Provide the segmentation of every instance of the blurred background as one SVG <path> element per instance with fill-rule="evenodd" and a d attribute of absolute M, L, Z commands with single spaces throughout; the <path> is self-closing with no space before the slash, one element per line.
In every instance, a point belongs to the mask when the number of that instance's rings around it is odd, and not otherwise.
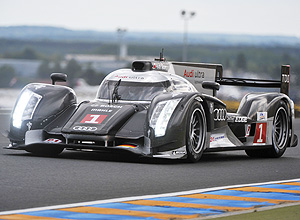
<path fill-rule="evenodd" d="M 141 1 L 135 0 L 119 1 L 87 0 L 83 1 L 59 0 L 44 1 L 34 0 L 0 0 L 0 108 L 11 109 L 22 87 L 31 82 L 51 83 L 49 75 L 53 72 L 62 72 L 68 74 L 68 80 L 67 85 L 75 89 L 80 101 L 86 99 L 93 99 L 102 80 L 108 73 L 119 68 L 130 67 L 133 60 L 140 59 L 153 59 L 158 56 L 162 49 L 167 60 L 209 63 L 219 63 L 223 65 L 224 76 L 280 80 L 280 69 L 282 64 L 291 64 L 291 85 L 290 96 L 296 104 L 296 110 L 300 111 L 300 12 L 300 1 L 294 0 L 257 0 L 247 1 L 229 0 L 225 1 L 217 0 L 206 1 L 198 0 L 173 1 L 163 0 Z M 236 109 L 239 101 L 251 88 L 231 87 L 223 87 L 217 95 L 228 104 L 232 110 Z M 262 89 L 258 91 L 266 92 L 271 90 Z"/>

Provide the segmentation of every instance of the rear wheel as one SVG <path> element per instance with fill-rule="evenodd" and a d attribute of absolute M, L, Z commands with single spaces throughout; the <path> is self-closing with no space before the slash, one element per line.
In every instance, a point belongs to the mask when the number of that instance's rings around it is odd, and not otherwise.
<path fill-rule="evenodd" d="M 281 100 L 280 105 L 277 109 L 273 120 L 272 137 L 272 148 L 268 149 L 258 150 L 246 150 L 247 155 L 251 157 L 269 157 L 276 158 L 281 157 L 284 153 L 288 145 L 289 137 L 290 122 L 288 112 L 288 108 L 286 103 L 282 101 Z"/>
<path fill-rule="evenodd" d="M 203 107 L 198 103 L 194 103 L 191 108 L 189 112 L 187 123 L 186 136 L 186 146 L 188 158 L 189 161 L 194 162 L 198 162 L 201 157 L 203 153 L 205 147 L 206 141 L 207 131 L 207 127 L 205 113 Z"/>
<path fill-rule="evenodd" d="M 284 153 L 287 147 L 289 139 L 290 120 L 287 112 L 287 108 L 286 104 L 284 103 L 285 105 L 283 105 L 277 110 L 274 118 L 273 125 L 272 138 L 273 148 L 269 149 L 268 153 L 270 157 L 281 157 Z"/>

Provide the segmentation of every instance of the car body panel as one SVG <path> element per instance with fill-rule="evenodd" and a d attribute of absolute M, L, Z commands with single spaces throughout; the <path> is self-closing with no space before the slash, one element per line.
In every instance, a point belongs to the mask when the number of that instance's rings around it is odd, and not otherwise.
<path fill-rule="evenodd" d="M 60 146 L 67 149 L 80 150 L 91 150 L 128 151 L 140 155 L 152 157 L 181 158 L 187 158 L 187 144 L 186 140 L 190 108 L 195 103 L 199 103 L 203 108 L 207 125 L 206 143 L 203 151 L 216 151 L 246 149 L 257 149 L 270 148 L 272 144 L 273 121 L 276 109 L 281 101 L 285 102 L 288 107 L 288 116 L 291 121 L 289 146 L 297 146 L 297 137 L 294 133 L 294 105 L 288 94 L 280 93 L 251 93 L 244 96 L 237 113 L 228 113 L 225 104 L 215 96 L 219 84 L 241 86 L 245 85 L 264 86 L 263 82 L 269 87 L 280 87 L 284 93 L 288 93 L 286 76 L 290 73 L 283 69 L 281 82 L 276 81 L 272 82 L 260 80 L 257 84 L 253 79 L 246 80 L 224 78 L 222 66 L 217 64 L 185 63 L 160 61 L 134 61 L 131 69 L 123 69 L 112 72 L 105 78 L 99 87 L 95 100 L 81 102 L 77 104 L 75 93 L 72 89 L 64 86 L 41 84 L 29 84 L 22 90 L 12 115 L 17 112 L 20 105 L 22 94 L 29 90 L 31 95 L 27 103 L 33 103 L 33 107 L 27 104 L 22 113 L 22 122 L 19 128 L 15 127 L 14 120 L 19 117 L 13 117 L 8 137 L 12 140 L 9 149 L 24 149 L 29 151 L 35 148 L 48 148 L 52 146 Z M 28 119 L 24 116 L 28 110 L 32 117 Z M 202 84 L 207 85 L 203 89 Z"/>

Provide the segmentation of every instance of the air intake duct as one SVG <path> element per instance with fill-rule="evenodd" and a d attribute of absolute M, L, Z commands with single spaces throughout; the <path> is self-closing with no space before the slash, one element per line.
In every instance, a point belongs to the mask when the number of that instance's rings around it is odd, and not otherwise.
<path fill-rule="evenodd" d="M 152 70 L 152 62 L 148 61 L 134 61 L 132 64 L 132 70 L 138 72 L 143 72 Z"/>

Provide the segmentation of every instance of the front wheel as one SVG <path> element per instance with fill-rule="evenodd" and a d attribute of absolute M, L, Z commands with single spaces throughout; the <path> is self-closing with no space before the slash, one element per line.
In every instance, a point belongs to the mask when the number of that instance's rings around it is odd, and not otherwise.
<path fill-rule="evenodd" d="M 205 148 L 207 133 L 207 127 L 205 113 L 203 108 L 201 104 L 196 102 L 192 105 L 188 115 L 186 134 L 186 145 L 188 160 L 192 162 L 198 162 L 201 157 Z"/>

